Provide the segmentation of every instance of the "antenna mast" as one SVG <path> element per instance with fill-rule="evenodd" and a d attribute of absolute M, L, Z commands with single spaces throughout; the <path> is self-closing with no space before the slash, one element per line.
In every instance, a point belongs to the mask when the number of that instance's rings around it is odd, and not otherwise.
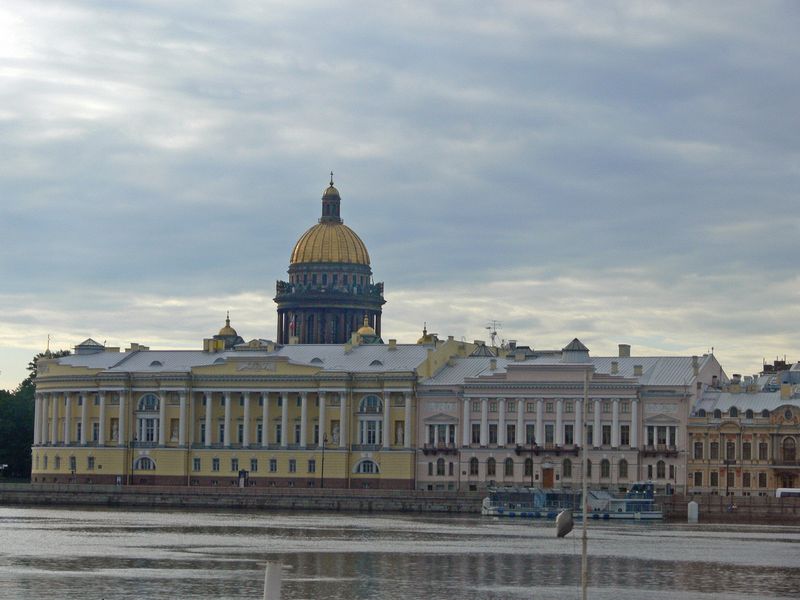
<path fill-rule="evenodd" d="M 498 321 L 493 319 L 493 320 L 489 321 L 485 329 L 489 331 L 489 334 L 491 339 L 491 343 L 492 347 L 496 347 L 496 339 L 498 334 L 497 329 L 502 328 L 502 324 Z"/>

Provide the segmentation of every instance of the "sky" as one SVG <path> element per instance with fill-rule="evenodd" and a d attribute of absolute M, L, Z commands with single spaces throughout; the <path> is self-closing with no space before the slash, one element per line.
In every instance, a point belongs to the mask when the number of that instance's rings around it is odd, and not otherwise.
<path fill-rule="evenodd" d="M 284 279 L 293 243 L 319 218 L 321 196 L 332 170 L 342 198 L 342 216 L 368 246 L 375 280 L 385 282 L 383 337 L 414 343 L 423 329 L 470 340 L 488 338 L 488 322 L 499 321 L 498 338 L 541 349 L 560 348 L 578 336 L 596 356 L 615 354 L 619 343 L 631 343 L 633 355 L 716 354 L 727 373 L 755 374 L 765 359 L 800 360 L 800 275 L 796 266 L 800 241 L 800 39 L 797 35 L 800 3 L 787 2 L 446 2 L 51 1 L 3 0 L 0 11 L 0 388 L 14 388 L 26 375 L 25 366 L 35 352 L 72 347 L 89 337 L 114 346 L 197 349 L 222 326 L 227 309 L 241 337 L 275 339 L 275 280 Z"/>

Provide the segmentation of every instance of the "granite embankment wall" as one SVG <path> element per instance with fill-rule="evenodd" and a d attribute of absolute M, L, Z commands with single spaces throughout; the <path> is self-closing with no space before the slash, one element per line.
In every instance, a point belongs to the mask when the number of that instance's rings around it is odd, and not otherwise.
<path fill-rule="evenodd" d="M 485 494 L 478 492 L 436 492 L 400 490 L 372 490 L 265 488 L 164 487 L 148 486 L 135 487 L 103 485 L 63 484 L 0 484 L 0 505 L 33 506 L 108 506 L 162 508 L 202 508 L 284 510 L 317 510 L 375 512 L 466 513 L 480 513 L 481 501 Z"/>
<path fill-rule="evenodd" d="M 773 496 L 731 496 L 697 495 L 693 496 L 673 495 L 658 498 L 658 502 L 662 505 L 667 520 L 687 521 L 687 503 L 693 500 L 699 504 L 699 522 L 785 524 L 800 525 L 800 498 L 777 498 Z"/>

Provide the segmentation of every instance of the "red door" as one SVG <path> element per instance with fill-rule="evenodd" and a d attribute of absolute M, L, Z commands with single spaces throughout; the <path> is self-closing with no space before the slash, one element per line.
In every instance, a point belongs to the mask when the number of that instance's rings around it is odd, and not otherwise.
<path fill-rule="evenodd" d="M 542 483 L 544 489 L 549 489 L 553 487 L 554 481 L 554 470 L 551 468 L 546 468 L 542 470 L 543 480 L 543 485 Z"/>

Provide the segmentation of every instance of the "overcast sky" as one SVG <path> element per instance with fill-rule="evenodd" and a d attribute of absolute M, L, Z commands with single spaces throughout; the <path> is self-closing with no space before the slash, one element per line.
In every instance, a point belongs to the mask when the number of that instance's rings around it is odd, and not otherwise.
<path fill-rule="evenodd" d="M 427 320 L 429 330 L 470 340 L 487 338 L 486 324 L 494 318 L 502 324 L 499 336 L 538 348 L 561 348 L 577 335 L 595 355 L 615 354 L 618 343 L 632 343 L 634 355 L 705 353 L 713 347 L 727 372 L 752 373 L 777 356 L 800 360 L 800 200 L 800 50 L 798 2 L 328 2 L 51 1 L 3 0 L 0 14 L 0 387 L 15 388 L 31 355 L 46 348 L 70 348 L 87 337 L 116 346 L 136 341 L 157 348 L 197 348 L 223 324 L 226 309 L 244 339 L 276 336 L 275 280 L 285 277 L 292 244 L 319 216 L 321 195 L 332 169 L 342 197 L 342 217 L 367 243 L 376 280 L 385 282 L 384 337 L 413 343 Z"/>

